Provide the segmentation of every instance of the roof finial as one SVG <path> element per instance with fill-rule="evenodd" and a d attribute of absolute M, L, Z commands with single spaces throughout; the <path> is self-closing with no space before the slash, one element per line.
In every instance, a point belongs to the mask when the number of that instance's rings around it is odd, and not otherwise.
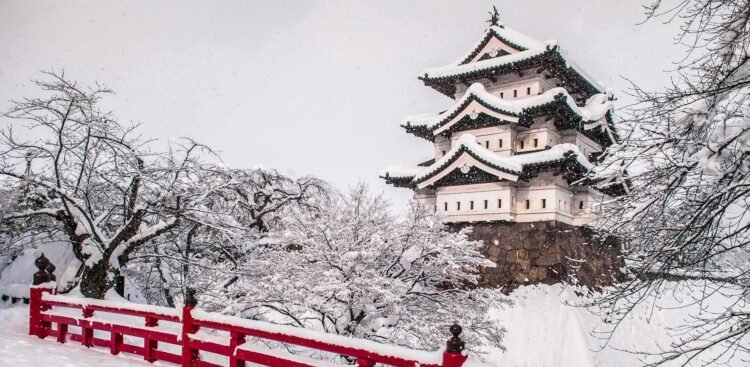
<path fill-rule="evenodd" d="M 500 26 L 500 15 L 498 9 L 493 5 L 492 11 L 488 12 L 491 16 L 491 17 L 487 22 L 492 26 Z"/>

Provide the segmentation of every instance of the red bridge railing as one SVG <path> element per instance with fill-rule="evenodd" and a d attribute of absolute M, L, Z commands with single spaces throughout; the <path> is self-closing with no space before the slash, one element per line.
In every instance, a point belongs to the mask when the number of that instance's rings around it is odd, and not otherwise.
<path fill-rule="evenodd" d="M 54 288 L 43 284 L 30 289 L 30 310 L 29 333 L 40 338 L 55 337 L 60 344 L 71 340 L 89 347 L 107 347 L 114 356 L 122 352 L 140 355 L 148 362 L 161 360 L 187 367 L 222 367 L 218 362 L 203 360 L 201 352 L 224 356 L 230 367 L 244 367 L 247 362 L 268 366 L 298 367 L 333 366 L 329 362 L 262 347 L 245 341 L 248 337 L 294 345 L 350 357 L 358 366 L 369 367 L 380 365 L 402 367 L 462 367 L 467 358 L 463 353 L 463 343 L 459 337 L 462 328 L 454 324 L 450 329 L 452 335 L 444 352 L 427 352 L 310 330 L 209 313 L 187 306 L 179 310 L 171 308 L 67 297 L 54 294 Z M 199 335 L 198 330 L 219 330 L 224 337 Z M 142 338 L 142 344 L 135 345 L 124 342 L 123 336 Z M 138 318 L 143 320 L 142 325 L 135 325 Z M 80 329 L 79 333 L 72 333 L 70 328 Z"/>

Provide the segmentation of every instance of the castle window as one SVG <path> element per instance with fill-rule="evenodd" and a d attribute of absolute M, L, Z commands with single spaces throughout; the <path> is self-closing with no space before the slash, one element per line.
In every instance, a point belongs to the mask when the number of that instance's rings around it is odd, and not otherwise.
<path fill-rule="evenodd" d="M 500 98 L 504 98 L 504 93 L 502 92 L 500 92 Z"/>
<path fill-rule="evenodd" d="M 474 201 L 470 201 L 470 210 L 474 210 Z"/>
<path fill-rule="evenodd" d="M 488 148 L 489 148 L 489 140 L 487 141 L 485 141 L 485 147 Z"/>
<path fill-rule="evenodd" d="M 484 209 L 488 209 L 488 200 L 484 200 Z"/>
<path fill-rule="evenodd" d="M 498 199 L 498 208 L 502 208 L 502 199 Z"/>
<path fill-rule="evenodd" d="M 584 209 L 584 203 L 585 202 L 581 201 L 579 203 L 579 209 Z"/>
<path fill-rule="evenodd" d="M 530 200 L 525 200 L 525 205 L 526 209 L 530 209 Z"/>
<path fill-rule="evenodd" d="M 442 150 L 442 154 L 440 154 L 444 156 L 446 152 L 445 150 Z"/>
<path fill-rule="evenodd" d="M 503 146 L 503 140 L 501 139 L 499 139 L 499 148 L 502 148 Z"/>
<path fill-rule="evenodd" d="M 531 88 L 529 87 L 527 87 L 527 95 L 531 95 Z"/>
<path fill-rule="evenodd" d="M 520 149 L 524 149 L 524 141 L 522 140 L 518 143 L 520 143 Z"/>
<path fill-rule="evenodd" d="M 459 201 L 455 203 L 457 204 L 457 211 L 460 211 L 461 209 L 461 202 Z"/>
<path fill-rule="evenodd" d="M 515 88 L 513 91 L 513 97 L 517 97 L 518 96 L 518 92 Z"/>
<path fill-rule="evenodd" d="M 546 208 L 546 199 L 542 199 L 542 208 Z"/>
<path fill-rule="evenodd" d="M 447 213 L 448 209 L 448 204 L 446 201 L 444 204 L 444 211 L 446 211 Z"/>
<path fill-rule="evenodd" d="M 538 139 L 536 138 L 532 141 L 534 141 L 534 147 L 538 147 Z"/>

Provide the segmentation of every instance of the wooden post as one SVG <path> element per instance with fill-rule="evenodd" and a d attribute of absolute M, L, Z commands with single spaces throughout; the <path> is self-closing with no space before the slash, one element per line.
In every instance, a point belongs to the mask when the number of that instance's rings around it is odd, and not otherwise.
<path fill-rule="evenodd" d="M 154 356 L 154 352 L 158 346 L 158 341 L 151 340 L 148 333 L 144 338 L 144 359 L 149 362 L 153 362 L 157 359 Z M 146 316 L 145 319 L 145 327 L 153 327 L 158 326 L 158 319 L 152 317 Z"/>
<path fill-rule="evenodd" d="M 42 253 L 35 261 L 35 265 L 39 270 L 34 273 L 32 283 L 34 287 L 30 288 L 29 311 L 29 335 L 35 335 L 40 338 L 46 337 L 51 326 L 49 322 L 42 321 L 42 312 L 50 308 L 45 306 L 42 299 L 43 293 L 53 293 L 55 290 L 51 284 L 48 288 L 38 287 L 53 280 L 46 268 L 51 267 L 54 272 L 54 267 Z"/>
<path fill-rule="evenodd" d="M 58 330 L 57 341 L 60 343 L 65 343 L 67 334 L 68 325 L 63 323 L 58 322 L 57 325 Z"/>
<path fill-rule="evenodd" d="M 34 335 L 40 338 L 44 338 L 46 336 L 42 327 L 42 322 L 41 318 L 42 310 L 42 296 L 46 289 L 33 287 L 30 290 L 29 319 L 29 335 Z"/>
<path fill-rule="evenodd" d="M 93 330 L 90 326 L 90 320 L 81 320 L 80 326 L 81 330 L 81 341 L 83 346 L 90 347 L 93 345 Z M 83 318 L 87 319 L 93 316 L 94 312 L 93 310 L 87 307 L 83 307 L 82 314 Z"/>
<path fill-rule="evenodd" d="M 111 331 L 110 336 L 110 352 L 112 355 L 116 355 L 120 353 L 121 346 L 123 343 L 123 335 Z"/>
<path fill-rule="evenodd" d="M 192 313 L 193 308 L 198 304 L 195 298 L 195 291 L 192 289 L 187 289 L 185 300 L 185 306 L 183 307 L 182 318 L 181 342 L 182 348 L 181 363 L 181 367 L 194 367 L 195 363 L 199 359 L 198 350 L 190 347 L 190 334 L 196 333 L 198 330 L 198 326 L 193 324 Z"/>
<path fill-rule="evenodd" d="M 455 323 L 448 329 L 453 336 L 446 342 L 446 349 L 443 355 L 443 360 L 442 367 L 461 367 L 467 358 L 463 353 L 462 353 L 465 347 L 465 342 L 458 336 L 461 334 L 462 330 L 461 326 Z"/>
<path fill-rule="evenodd" d="M 245 361 L 239 359 L 235 357 L 236 353 L 236 348 L 241 345 L 245 343 L 245 335 L 234 331 L 230 331 L 230 341 L 229 345 L 230 349 L 230 367 L 245 367 L 246 365 Z"/>

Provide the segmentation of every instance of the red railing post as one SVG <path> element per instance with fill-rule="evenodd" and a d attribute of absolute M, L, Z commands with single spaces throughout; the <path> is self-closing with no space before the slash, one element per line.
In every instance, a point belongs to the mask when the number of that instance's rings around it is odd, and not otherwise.
<path fill-rule="evenodd" d="M 230 349 L 230 367 L 245 367 L 246 365 L 245 361 L 239 359 L 235 357 L 237 347 L 245 343 L 245 335 L 231 330 L 230 335 L 230 341 L 229 345 Z"/>
<path fill-rule="evenodd" d="M 375 364 L 372 360 L 365 358 L 358 358 L 357 361 L 357 366 L 360 367 L 373 367 L 376 365 Z"/>
<path fill-rule="evenodd" d="M 42 298 L 44 293 L 52 293 L 53 290 L 49 288 L 33 287 L 30 288 L 29 311 L 29 335 L 34 335 L 40 338 L 44 338 L 48 335 L 49 323 L 42 321 L 42 313 L 46 308 L 44 307 Z"/>
<path fill-rule="evenodd" d="M 181 343 L 182 347 L 181 367 L 193 367 L 199 359 L 199 351 L 190 346 L 190 334 L 196 333 L 198 330 L 198 326 L 193 323 L 192 312 L 193 308 L 197 305 L 197 301 L 195 298 L 195 291 L 189 288 L 186 290 L 185 305 L 183 308 L 182 317 Z"/>
<path fill-rule="evenodd" d="M 158 341 L 152 340 L 151 341 L 150 334 L 146 334 L 144 338 L 144 359 L 149 362 L 153 362 L 157 359 L 154 356 L 154 352 L 158 346 Z M 153 317 L 145 316 L 145 327 L 153 327 L 158 326 L 158 319 Z"/>
<path fill-rule="evenodd" d="M 194 367 L 194 362 L 198 360 L 198 350 L 191 347 L 190 344 L 190 335 L 198 331 L 198 327 L 193 324 L 192 315 L 191 314 L 193 307 L 189 306 L 183 306 L 181 340 L 182 350 L 181 367 Z"/>
<path fill-rule="evenodd" d="M 446 342 L 446 349 L 443 355 L 443 360 L 442 367 L 461 367 L 467 358 L 467 356 L 462 353 L 465 347 L 465 344 L 459 336 L 462 332 L 462 328 L 456 322 L 448 329 L 453 336 Z"/>
<path fill-rule="evenodd" d="M 93 328 L 91 328 L 89 320 L 81 320 L 80 324 L 81 332 L 81 341 L 83 346 L 89 347 L 93 347 Z M 93 316 L 94 311 L 88 307 L 83 307 L 82 312 L 83 319 L 87 319 Z"/>
<path fill-rule="evenodd" d="M 29 301 L 29 334 L 38 336 L 40 338 L 45 338 L 48 334 L 51 324 L 42 320 L 42 312 L 49 308 L 44 306 L 42 298 L 44 292 L 53 293 L 55 289 L 54 282 L 47 288 L 40 286 L 54 280 L 54 275 L 51 274 L 54 269 L 54 267 L 42 253 L 35 261 L 35 265 L 39 270 L 34 273 L 32 281 L 33 287 L 30 288 Z M 48 272 L 47 270 L 50 266 L 52 271 Z"/>
<path fill-rule="evenodd" d="M 112 355 L 116 355 L 120 353 L 121 347 L 123 343 L 123 335 L 111 331 L 110 336 L 110 352 Z"/>

